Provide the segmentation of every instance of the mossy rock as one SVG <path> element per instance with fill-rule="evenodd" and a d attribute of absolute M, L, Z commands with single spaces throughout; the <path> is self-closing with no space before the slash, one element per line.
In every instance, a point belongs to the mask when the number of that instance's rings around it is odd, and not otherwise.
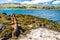
<path fill-rule="evenodd" d="M 1 38 L 4 37 L 11 37 L 12 30 L 10 29 L 7 29 L 3 30 L 0 36 Z"/>

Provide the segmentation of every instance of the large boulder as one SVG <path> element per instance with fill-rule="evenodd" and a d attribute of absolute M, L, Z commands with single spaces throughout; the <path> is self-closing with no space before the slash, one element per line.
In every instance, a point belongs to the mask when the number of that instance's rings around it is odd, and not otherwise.
<path fill-rule="evenodd" d="M 37 29 L 33 29 L 29 31 L 30 32 L 25 35 L 26 36 L 22 35 L 23 36 L 19 35 L 21 36 L 16 40 L 60 40 L 60 32 L 58 32 L 44 28 L 39 28 Z"/>

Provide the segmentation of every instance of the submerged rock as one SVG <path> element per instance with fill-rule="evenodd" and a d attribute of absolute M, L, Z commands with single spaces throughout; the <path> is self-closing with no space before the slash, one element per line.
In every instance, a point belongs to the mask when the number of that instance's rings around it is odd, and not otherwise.
<path fill-rule="evenodd" d="M 16 40 L 60 40 L 60 32 L 53 31 L 45 28 L 37 28 L 39 29 L 34 29 L 30 30 L 30 33 L 26 34 L 26 36 L 23 35 Z"/>

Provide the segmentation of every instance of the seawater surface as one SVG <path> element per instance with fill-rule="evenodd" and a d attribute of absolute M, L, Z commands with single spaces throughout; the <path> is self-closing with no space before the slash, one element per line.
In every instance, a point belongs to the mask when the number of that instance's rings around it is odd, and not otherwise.
<path fill-rule="evenodd" d="M 60 22 L 60 10 L 0 10 L 0 13 L 3 13 L 4 12 L 8 14 L 8 15 L 13 13 L 20 14 L 30 15 L 37 16 L 42 18 L 46 18 L 50 20 L 54 20 L 55 21 Z"/>

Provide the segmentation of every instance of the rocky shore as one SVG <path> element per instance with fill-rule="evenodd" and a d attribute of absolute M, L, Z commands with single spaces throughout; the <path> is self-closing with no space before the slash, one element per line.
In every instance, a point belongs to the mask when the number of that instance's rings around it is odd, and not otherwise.
<path fill-rule="evenodd" d="M 17 40 L 60 40 L 60 23 L 59 23 L 55 21 L 49 20 L 45 18 L 41 18 L 34 16 L 29 15 L 15 14 L 15 16 L 18 22 L 17 21 L 18 25 L 17 23 L 19 31 L 15 33 L 18 34 L 16 33 L 20 32 L 18 36 L 16 37 L 18 38 L 13 37 L 15 38 L 12 38 L 12 31 L 13 31 L 11 27 L 11 25 L 12 25 L 14 24 L 10 22 L 12 22 L 11 17 L 12 16 L 5 14 L 7 13 L 2 13 L 4 14 L 0 14 L 0 38 L 1 38 L 5 40 L 5 38 L 8 40 L 14 40 L 12 39 Z M 53 30 L 54 30 L 54 31 L 53 32 Z M 24 35 L 24 33 L 25 33 L 25 34 Z M 1 40 L 2 39 L 0 39 L 0 40 Z"/>
<path fill-rule="evenodd" d="M 16 40 L 60 40 L 60 32 L 53 31 L 45 28 L 36 28 L 38 29 L 33 29 L 29 31 L 30 32 L 25 35 L 20 35 L 20 37 Z"/>

